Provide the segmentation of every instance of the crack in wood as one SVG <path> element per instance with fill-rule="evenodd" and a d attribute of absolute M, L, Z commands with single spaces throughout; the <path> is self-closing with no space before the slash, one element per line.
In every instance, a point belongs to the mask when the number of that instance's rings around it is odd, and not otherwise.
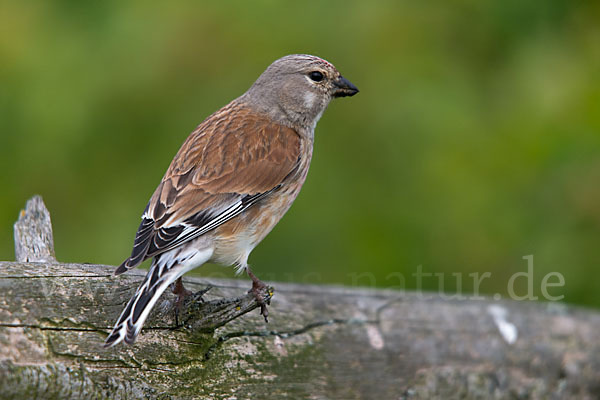
<path fill-rule="evenodd" d="M 108 359 L 92 358 L 81 355 L 58 351 L 55 347 L 50 336 L 46 335 L 45 340 L 46 338 L 47 347 L 51 352 L 55 356 L 62 357 L 92 364 L 112 363 L 121 364 L 128 367 L 133 368 L 140 368 L 142 365 L 133 358 L 131 359 L 138 365 L 133 365 L 129 364 L 122 359 Z"/>
<path fill-rule="evenodd" d="M 207 360 L 211 357 L 212 353 L 225 342 L 233 338 L 246 337 L 271 337 L 278 336 L 281 338 L 288 338 L 299 335 L 320 327 L 332 325 L 348 325 L 355 324 L 359 325 L 370 324 L 379 324 L 379 320 L 372 320 L 352 318 L 346 319 L 331 319 L 324 321 L 318 321 L 307 324 L 300 328 L 283 331 L 272 330 L 256 331 L 238 331 L 226 333 L 218 337 L 216 342 L 208 348 L 204 355 L 204 359 Z"/>
<path fill-rule="evenodd" d="M 28 279 L 26 280 L 33 279 L 57 279 L 72 278 L 81 279 L 86 278 L 84 279 L 93 278 L 109 278 L 113 275 L 39 275 L 23 276 L 17 275 L 13 276 L 9 275 L 4 276 L 0 277 L 0 280 L 5 279 Z"/>
<path fill-rule="evenodd" d="M 88 332 L 98 332 L 105 333 L 105 330 L 101 329 L 93 328 L 87 328 L 65 327 L 57 327 L 43 326 L 35 324 L 23 324 L 15 323 L 17 324 L 5 323 L 0 323 L 0 328 L 19 328 L 38 329 L 42 331 L 65 331 Z"/>

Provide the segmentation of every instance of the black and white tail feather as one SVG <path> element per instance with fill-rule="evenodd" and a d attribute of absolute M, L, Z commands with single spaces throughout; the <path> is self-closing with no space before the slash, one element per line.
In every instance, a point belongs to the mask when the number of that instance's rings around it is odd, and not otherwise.
<path fill-rule="evenodd" d="M 118 319 L 113 329 L 105 342 L 104 347 L 111 347 L 123 341 L 128 344 L 132 344 L 135 340 L 155 303 L 168 286 L 188 271 L 201 265 L 208 261 L 212 255 L 212 248 L 198 249 L 190 245 L 191 241 L 233 218 L 255 204 L 260 200 L 279 189 L 280 185 L 269 191 L 252 195 L 239 196 L 227 206 L 211 210 L 204 210 L 182 221 L 177 221 L 171 225 L 164 225 L 157 228 L 157 222 L 148 206 L 142 217 L 142 221 L 137 231 L 131 256 L 122 263 L 115 271 L 116 276 L 138 265 L 148 258 L 155 257 L 146 276 L 134 295 L 130 300 Z"/>
<path fill-rule="evenodd" d="M 198 250 L 190 248 L 184 253 L 177 251 L 177 255 L 166 253 L 155 257 L 148 272 L 143 281 L 119 317 L 111 333 L 105 341 L 105 347 L 111 347 L 122 341 L 128 344 L 133 344 L 150 312 L 161 295 L 171 284 L 188 271 L 208 261 L 212 254 L 212 249 Z"/>

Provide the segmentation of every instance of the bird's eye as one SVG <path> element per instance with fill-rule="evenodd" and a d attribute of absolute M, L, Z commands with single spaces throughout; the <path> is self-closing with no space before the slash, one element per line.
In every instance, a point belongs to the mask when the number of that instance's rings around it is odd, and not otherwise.
<path fill-rule="evenodd" d="M 312 80 L 316 82 L 318 82 L 322 81 L 324 77 L 322 73 L 318 71 L 312 71 L 314 72 L 310 72 L 309 77 Z"/>

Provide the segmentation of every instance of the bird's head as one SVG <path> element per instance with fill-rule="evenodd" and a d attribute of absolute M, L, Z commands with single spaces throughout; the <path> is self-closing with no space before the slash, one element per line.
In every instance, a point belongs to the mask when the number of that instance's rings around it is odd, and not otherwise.
<path fill-rule="evenodd" d="M 250 101 L 284 123 L 291 125 L 299 125 L 312 130 L 332 99 L 338 97 L 352 96 L 359 91 L 352 83 L 342 76 L 332 64 L 316 56 L 300 54 L 296 54 L 283 57 L 275 61 L 265 70 L 246 94 Z"/>

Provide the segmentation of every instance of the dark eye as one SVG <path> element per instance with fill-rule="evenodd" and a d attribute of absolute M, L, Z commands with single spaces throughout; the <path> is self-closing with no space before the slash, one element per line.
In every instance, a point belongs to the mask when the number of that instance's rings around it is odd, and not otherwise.
<path fill-rule="evenodd" d="M 309 78 L 314 81 L 317 82 L 318 82 L 322 81 L 324 77 L 322 73 L 318 71 L 314 71 L 309 73 Z"/>

